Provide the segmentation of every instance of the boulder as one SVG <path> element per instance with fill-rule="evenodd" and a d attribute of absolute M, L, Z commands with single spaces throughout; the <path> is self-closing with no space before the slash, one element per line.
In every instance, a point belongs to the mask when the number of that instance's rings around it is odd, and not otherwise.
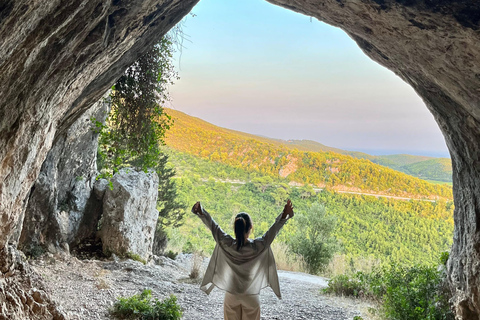
<path fill-rule="evenodd" d="M 107 188 L 103 199 L 103 215 L 100 221 L 100 229 L 99 234 L 102 241 L 103 249 L 104 253 L 109 254 L 113 253 L 120 256 L 126 256 L 134 254 L 139 256 L 146 261 L 152 253 L 152 248 L 155 231 L 158 218 L 158 212 L 156 208 L 158 192 L 158 175 L 154 172 L 145 173 L 136 171 L 129 169 L 123 169 L 112 177 L 112 189 Z"/>
<path fill-rule="evenodd" d="M 32 269 L 26 259 L 25 255 L 12 246 L 7 246 L 0 250 L 0 262 L 2 275 L 0 278 L 0 319 L 10 320 L 13 319 L 27 319 L 64 320 L 68 319 L 67 315 L 49 297 L 46 290 L 43 285 L 41 279 Z"/>

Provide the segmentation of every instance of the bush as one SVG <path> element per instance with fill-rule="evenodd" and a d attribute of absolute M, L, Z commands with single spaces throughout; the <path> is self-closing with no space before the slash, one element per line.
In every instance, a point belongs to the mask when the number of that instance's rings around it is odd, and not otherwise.
<path fill-rule="evenodd" d="M 361 281 L 357 274 L 351 277 L 344 275 L 339 275 L 333 278 L 328 281 L 328 288 L 323 289 L 324 293 L 331 293 L 342 296 L 351 296 L 358 297 L 359 295 L 367 290 L 365 282 Z"/>
<path fill-rule="evenodd" d="M 139 295 L 134 295 L 131 297 L 120 297 L 113 307 L 110 311 L 111 315 L 120 319 L 131 319 L 154 320 L 177 320 L 181 319 L 182 313 L 180 306 L 177 303 L 177 298 L 173 295 L 162 301 L 155 299 L 152 300 L 151 290 L 146 289 Z"/>
<path fill-rule="evenodd" d="M 387 319 L 396 320 L 454 320 L 448 301 L 448 293 L 444 280 L 445 274 L 434 267 L 426 266 L 402 267 L 393 265 L 389 267 L 377 269 L 368 274 L 359 272 L 351 276 L 342 275 L 332 278 L 324 292 L 357 297 L 362 292 L 363 296 L 377 300 L 382 303 L 381 310 Z"/>
<path fill-rule="evenodd" d="M 309 273 L 314 274 L 324 271 L 333 257 L 334 253 L 338 250 L 339 246 L 337 241 L 332 235 L 336 225 L 337 218 L 334 216 L 327 216 L 326 211 L 324 206 L 318 203 L 313 203 L 306 214 L 297 214 L 295 217 L 298 231 L 293 235 L 289 241 L 289 245 L 292 252 L 302 257 L 305 263 L 305 267 Z"/>
<path fill-rule="evenodd" d="M 178 253 L 175 252 L 171 250 L 169 250 L 166 254 L 165 253 L 166 257 L 171 258 L 169 259 L 175 260 L 178 254 Z"/>
<path fill-rule="evenodd" d="M 200 253 L 196 252 L 195 252 L 192 257 L 192 263 L 191 270 L 189 276 L 190 279 L 196 279 L 199 277 L 200 273 L 200 269 L 203 261 L 203 257 Z"/>
<path fill-rule="evenodd" d="M 444 282 L 443 273 L 433 267 L 419 266 L 413 267 L 393 267 L 384 274 L 384 280 L 386 291 L 383 298 L 383 307 L 386 317 L 390 319 L 401 320 L 421 320 L 425 319 L 432 320 L 443 320 L 454 319 L 449 306 L 447 293 L 444 287 Z"/>

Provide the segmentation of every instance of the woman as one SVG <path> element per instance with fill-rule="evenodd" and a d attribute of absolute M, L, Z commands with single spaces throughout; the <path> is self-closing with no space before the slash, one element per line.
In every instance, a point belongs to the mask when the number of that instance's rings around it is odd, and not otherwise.
<path fill-rule="evenodd" d="M 215 286 L 226 291 L 224 303 L 224 319 L 231 320 L 260 320 L 260 307 L 259 294 L 261 289 L 270 286 L 279 299 L 281 297 L 277 272 L 274 257 L 270 245 L 287 220 L 294 216 L 292 202 L 288 200 L 282 213 L 277 217 L 275 222 L 263 236 L 252 240 L 248 238 L 253 226 L 250 216 L 246 213 L 240 213 L 236 216 L 234 224 L 235 239 L 225 233 L 198 201 L 193 207 L 192 212 L 198 216 L 211 231 L 216 243 L 214 250 L 200 288 L 209 294 Z"/>

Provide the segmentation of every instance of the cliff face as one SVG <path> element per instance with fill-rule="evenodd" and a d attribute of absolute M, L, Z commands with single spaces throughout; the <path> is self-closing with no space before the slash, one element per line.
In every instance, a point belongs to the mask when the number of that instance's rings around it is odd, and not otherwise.
<path fill-rule="evenodd" d="M 15 262 L 9 257 L 6 245 L 15 233 L 15 227 L 24 209 L 25 200 L 54 141 L 59 138 L 83 112 L 101 96 L 123 71 L 190 10 L 198 0 L 90 0 L 76 1 L 46 0 L 40 1 L 6 0 L 0 3 L 0 267 L 4 275 L 10 274 Z M 478 319 L 480 315 L 480 238 L 480 83 L 480 3 L 475 0 L 445 1 L 417 0 L 270 0 L 270 2 L 314 17 L 345 30 L 369 57 L 392 70 L 410 84 L 424 100 L 443 132 L 452 157 L 455 205 L 455 228 L 454 243 L 448 264 L 449 280 L 452 288 L 457 317 L 461 319 Z"/>
<path fill-rule="evenodd" d="M 21 213 L 24 200 L 36 178 L 55 137 L 59 137 L 84 111 L 99 99 L 128 66 L 132 63 L 188 12 L 198 0 L 134 0 L 130 1 L 114 0 L 92 0 L 74 1 L 46 0 L 41 1 L 7 0 L 0 3 L 0 198 L 0 248 L 4 247 L 13 232 L 13 227 Z"/>
<path fill-rule="evenodd" d="M 0 2 L 0 272 L 0 318 L 13 319 L 64 319 L 63 315 L 50 300 L 45 292 L 32 289 L 41 287 L 40 279 L 29 269 L 21 253 L 7 243 L 18 241 L 29 194 L 49 151 L 54 143 L 62 140 L 71 126 L 92 104 L 98 100 L 124 71 L 130 65 L 156 42 L 188 12 L 199 0 L 82 0 L 78 1 L 52 0 L 29 1 L 23 0 L 6 0 Z M 61 191 L 57 193 L 44 184 L 46 207 L 65 196 Z M 75 228 L 79 225 L 74 216 L 66 215 L 57 227 Z M 24 232 L 26 242 L 51 231 L 42 229 L 45 224 L 36 229 L 33 223 L 30 232 L 41 233 L 33 236 Z M 67 233 L 54 235 L 61 241 L 70 239 L 63 239 L 71 230 L 63 230 Z M 56 164 L 66 163 L 64 159 L 53 159 Z M 73 187 L 82 187 L 80 177 Z M 41 216 L 42 221 L 47 223 L 51 217 Z M 74 205 L 83 206 L 81 201 Z M 61 146 L 62 142 L 54 145 Z"/>
<path fill-rule="evenodd" d="M 25 212 L 20 218 L 16 230 L 20 236 L 18 242 L 14 237 L 10 239 L 18 243 L 18 247 L 24 252 L 34 256 L 48 248 L 51 253 L 55 253 L 58 249 L 68 252 L 70 247 L 77 244 L 87 237 L 91 236 L 101 213 L 101 204 L 92 193 L 93 186 L 98 175 L 96 161 L 98 133 L 95 131 L 91 118 L 104 122 L 109 108 L 108 95 L 96 103 L 73 123 L 70 127 L 59 135 L 52 146 L 42 166 L 38 177 L 25 201 L 26 205 Z"/>

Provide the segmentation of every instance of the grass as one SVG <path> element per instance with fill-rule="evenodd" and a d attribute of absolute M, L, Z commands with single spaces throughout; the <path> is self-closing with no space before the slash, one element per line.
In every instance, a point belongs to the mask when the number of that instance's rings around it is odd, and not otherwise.
<path fill-rule="evenodd" d="M 281 270 L 299 272 L 305 272 L 304 263 L 302 258 L 295 255 L 288 250 L 288 246 L 284 243 L 274 241 L 271 246 L 275 258 L 276 266 L 277 264 L 277 269 Z"/>
<path fill-rule="evenodd" d="M 147 263 L 145 259 L 144 259 L 139 255 L 131 252 L 127 252 L 125 255 L 125 257 L 142 263 L 145 265 Z"/>
<path fill-rule="evenodd" d="M 203 256 L 197 252 L 194 252 L 193 256 L 192 257 L 192 263 L 191 270 L 189 276 L 190 279 L 198 279 L 198 278 L 200 275 L 200 271 L 202 264 L 203 260 Z"/>

